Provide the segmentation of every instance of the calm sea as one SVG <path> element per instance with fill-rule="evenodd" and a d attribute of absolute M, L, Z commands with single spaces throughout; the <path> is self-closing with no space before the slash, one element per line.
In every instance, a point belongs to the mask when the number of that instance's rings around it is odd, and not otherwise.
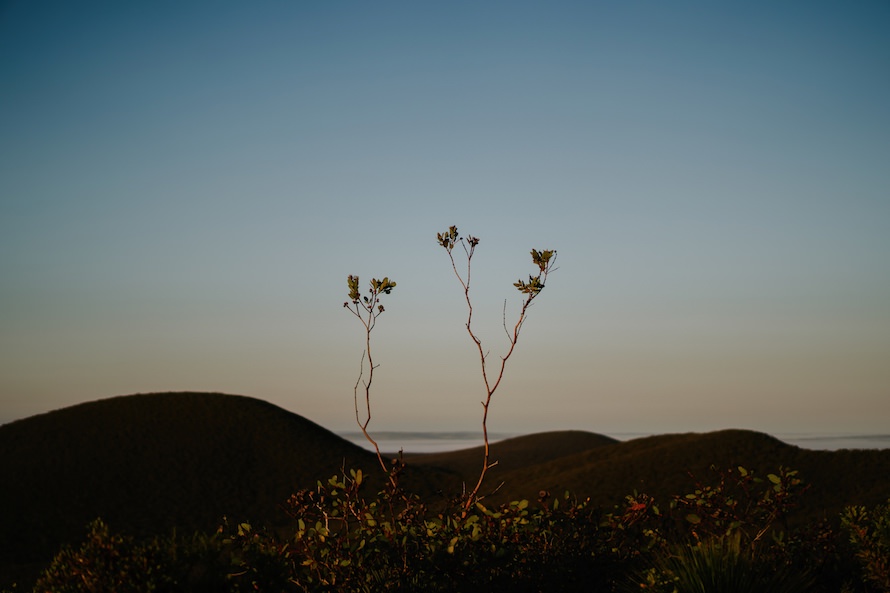
<path fill-rule="evenodd" d="M 453 451 L 481 445 L 481 435 L 477 432 L 402 432 L 382 431 L 371 435 L 378 441 L 381 451 L 391 453 L 401 450 L 414 453 Z M 812 450 L 868 449 L 890 449 L 890 434 L 816 433 L 788 433 L 773 435 L 789 444 Z M 360 432 L 342 432 L 341 436 L 361 446 L 373 450 Z M 614 433 L 607 436 L 623 441 L 650 435 L 652 433 Z M 504 433 L 490 434 L 491 442 L 519 435 Z"/>

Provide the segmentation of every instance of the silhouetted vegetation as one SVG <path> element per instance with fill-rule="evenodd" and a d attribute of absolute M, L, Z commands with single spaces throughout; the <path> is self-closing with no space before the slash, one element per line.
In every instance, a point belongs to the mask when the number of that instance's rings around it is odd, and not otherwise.
<path fill-rule="evenodd" d="M 887 500 L 890 495 L 890 450 L 811 451 L 787 445 L 764 434 L 736 430 L 702 434 L 665 435 L 623 442 L 580 431 L 547 433 L 492 443 L 492 456 L 500 462 L 490 475 L 505 485 L 463 516 L 458 501 L 463 482 L 478 475 L 479 450 L 405 456 L 397 492 L 387 491 L 376 457 L 311 422 L 258 399 L 218 394 L 177 393 L 124 396 L 72 407 L 0 426 L 0 471 L 8 478 L 0 494 L 4 586 L 16 581 L 27 588 L 56 555 L 53 571 L 43 574 L 45 590 L 69 590 L 60 585 L 74 561 L 105 578 L 118 573 L 156 579 L 156 590 L 211 590 L 222 581 L 230 590 L 295 578 L 313 544 L 321 554 L 318 519 L 335 508 L 362 510 L 351 529 L 365 529 L 365 548 L 372 545 L 355 575 L 396 588 L 421 584 L 431 590 L 448 578 L 464 578 L 467 589 L 510 581 L 520 590 L 604 590 L 653 562 L 657 551 L 695 543 L 687 501 L 739 481 L 738 466 L 761 480 L 749 489 L 758 496 L 775 485 L 767 475 L 781 476 L 780 466 L 796 469 L 793 503 L 773 520 L 757 560 L 811 566 L 818 581 L 857 591 L 880 591 L 890 542 Z M 720 518 L 696 510 L 709 542 L 718 541 Z M 335 554 L 346 561 L 360 543 L 335 527 L 326 527 L 345 541 Z M 723 509 L 730 503 L 712 493 L 706 503 Z M 742 514 L 746 522 L 762 521 L 754 506 Z M 397 532 L 409 549 L 390 548 Z M 315 580 L 294 590 L 325 590 Z M 363 470 L 360 485 L 348 470 Z M 293 542 L 304 523 L 301 548 Z M 317 575 L 332 567 L 316 566 Z"/>

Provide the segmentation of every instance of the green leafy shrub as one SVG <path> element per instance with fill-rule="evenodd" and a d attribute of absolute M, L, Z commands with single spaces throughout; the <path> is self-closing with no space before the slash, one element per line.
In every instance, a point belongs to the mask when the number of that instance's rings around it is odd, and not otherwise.
<path fill-rule="evenodd" d="M 777 472 L 767 474 L 765 479 L 740 466 L 735 469 L 720 470 L 711 466 L 717 480 L 713 483 L 704 483 L 697 480 L 695 490 L 683 496 L 675 497 L 673 505 L 685 521 L 691 537 L 696 540 L 720 538 L 737 534 L 744 545 L 754 548 L 777 526 L 786 528 L 785 517 L 797 505 L 800 495 L 807 489 L 796 471 L 781 467 Z"/>
<path fill-rule="evenodd" d="M 172 584 L 159 550 L 152 546 L 139 545 L 131 538 L 110 534 L 107 524 L 97 519 L 89 527 L 87 538 L 77 549 L 66 547 L 58 554 L 36 584 L 35 590 L 58 593 L 144 593 L 172 588 Z"/>
<path fill-rule="evenodd" d="M 717 472 L 725 481 L 698 482 L 693 493 L 704 502 L 693 505 L 702 521 L 689 522 L 689 505 L 669 504 L 663 507 L 646 494 L 630 494 L 623 504 L 607 512 L 570 496 L 554 497 L 543 491 L 537 501 L 520 500 L 495 507 L 476 502 L 467 510 L 462 497 L 433 507 L 404 492 L 387 488 L 369 496 L 363 490 L 369 485 L 360 471 L 344 472 L 309 490 L 297 491 L 285 505 L 293 524 L 271 531 L 244 523 L 227 524 L 211 535 L 159 538 L 143 542 L 112 534 L 102 521 L 94 522 L 81 545 L 63 549 L 40 578 L 35 592 L 87 592 L 272 591 L 289 592 L 450 591 L 509 590 L 513 592 L 648 590 L 657 591 L 840 591 L 869 593 L 888 590 L 880 579 L 886 567 L 887 504 L 869 510 L 853 506 L 843 515 L 844 532 L 817 526 L 803 531 L 770 530 L 756 539 L 775 509 L 763 503 L 763 489 L 770 489 L 774 506 L 776 481 L 766 478 L 750 491 L 751 506 L 725 495 L 736 486 L 725 476 L 740 476 L 734 472 Z M 837 544 L 841 532 L 853 540 L 849 549 Z M 728 524 L 721 513 L 727 505 L 735 514 Z M 854 559 L 859 560 L 861 572 L 850 570 Z M 405 470 L 397 459 L 396 471 Z"/>
<path fill-rule="evenodd" d="M 278 590 L 306 592 L 327 591 L 458 591 L 501 590 L 522 591 L 609 590 L 617 566 L 621 565 L 612 551 L 611 530 L 599 510 L 591 509 L 588 502 L 571 499 L 568 495 L 557 501 L 544 492 L 536 503 L 522 500 L 490 508 L 477 501 L 467 510 L 463 496 L 432 509 L 414 496 L 387 488 L 371 497 L 363 495 L 364 477 L 360 471 L 349 471 L 318 483 L 315 489 L 298 491 L 285 506 L 294 523 L 285 537 L 253 531 L 249 526 L 239 525 L 226 540 L 232 542 L 234 567 L 230 579 L 245 588 L 260 574 L 277 573 L 282 583 Z M 262 564 L 270 561 L 278 565 L 271 568 Z"/>
<path fill-rule="evenodd" d="M 77 547 L 66 546 L 56 556 L 39 578 L 33 590 L 36 593 L 107 593 L 179 592 L 254 591 L 253 586 L 242 588 L 238 586 L 247 579 L 233 580 L 235 566 L 241 565 L 248 556 L 253 565 L 265 569 L 261 579 L 254 580 L 263 584 L 280 585 L 272 577 L 277 573 L 275 563 L 260 563 L 261 554 L 233 555 L 232 540 L 223 539 L 221 532 L 208 535 L 197 533 L 189 538 L 175 536 L 140 541 L 128 536 L 113 534 L 102 520 L 98 519 L 89 525 L 85 540 Z"/>
<path fill-rule="evenodd" d="M 813 581 L 808 565 L 795 557 L 782 521 L 806 489 L 795 471 L 782 468 L 763 479 L 743 467 L 721 471 L 712 467 L 712 481 L 694 479 L 695 486 L 692 492 L 674 497 L 665 513 L 657 512 L 620 517 L 617 523 L 619 529 L 638 524 L 637 531 L 646 536 L 647 547 L 639 550 L 641 567 L 629 581 L 628 589 L 672 592 L 719 591 L 806 591 Z M 644 497 L 629 508 L 637 511 L 659 510 Z"/>
<path fill-rule="evenodd" d="M 850 506 L 845 509 L 841 518 L 843 528 L 848 535 L 855 557 L 858 562 L 865 582 L 871 591 L 890 592 L 890 499 L 886 504 L 878 505 L 871 511 L 862 506 Z"/>

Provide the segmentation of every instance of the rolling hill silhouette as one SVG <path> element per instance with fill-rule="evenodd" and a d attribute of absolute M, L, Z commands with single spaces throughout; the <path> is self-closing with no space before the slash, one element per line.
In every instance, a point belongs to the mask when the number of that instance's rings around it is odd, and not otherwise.
<path fill-rule="evenodd" d="M 558 496 L 568 491 L 581 497 L 589 497 L 595 505 L 610 507 L 619 503 L 631 492 L 644 492 L 662 501 L 693 491 L 696 478 L 704 482 L 715 479 L 712 467 L 720 470 L 742 466 L 761 476 L 776 472 L 780 466 L 796 470 L 810 489 L 804 496 L 797 514 L 798 522 L 824 517 L 835 518 L 846 504 L 876 505 L 890 499 L 890 449 L 864 450 L 814 451 L 787 444 L 769 435 L 749 430 L 721 430 L 716 432 L 660 435 L 620 442 L 598 435 L 570 432 L 542 433 L 492 444 L 492 458 L 500 463 L 490 474 L 489 488 L 493 488 L 503 481 L 506 486 L 488 498 L 495 503 L 524 498 L 535 500 L 542 489 Z M 478 476 L 482 447 L 457 452 L 408 456 L 409 462 L 421 468 L 435 468 L 451 479 L 469 482 Z M 521 462 L 525 451 L 533 452 L 526 463 Z M 539 463 L 533 455 L 541 455 Z"/>
<path fill-rule="evenodd" d="M 38 567 L 51 559 L 62 543 L 82 540 L 87 523 L 101 516 L 115 532 L 141 536 L 216 529 L 224 517 L 272 526 L 284 517 L 279 506 L 294 490 L 310 487 L 345 468 L 362 468 L 370 477 L 367 491 L 372 495 L 383 481 L 375 455 L 300 416 L 261 400 L 242 396 L 199 393 L 162 393 L 123 396 L 82 404 L 0 426 L 0 472 L 5 484 L 0 490 L 0 559 L 7 574 L 16 566 Z M 566 490 L 610 508 L 636 489 L 666 503 L 672 495 L 688 493 L 695 487 L 689 473 L 708 480 L 711 465 L 723 469 L 741 465 L 762 475 L 784 466 L 797 470 L 812 487 L 798 516 L 800 521 L 823 516 L 834 517 L 847 504 L 875 505 L 890 498 L 890 450 L 812 451 L 789 445 L 765 434 L 740 429 L 708 433 L 652 436 L 623 442 L 583 431 L 546 432 L 493 443 L 492 458 L 499 461 L 486 480 L 489 491 L 502 481 L 506 485 L 488 499 L 495 502 L 525 498 L 535 500 L 542 489 L 559 496 Z M 460 493 L 463 483 L 475 484 L 482 458 L 481 447 L 445 453 L 407 454 L 406 488 L 432 501 Z"/>
<path fill-rule="evenodd" d="M 135 535 L 168 534 L 175 526 L 186 532 L 218 527 L 224 515 L 239 520 L 269 521 L 276 515 L 279 504 L 298 488 L 311 486 L 345 466 L 371 470 L 377 457 L 304 418 L 263 401 L 241 396 L 194 393 L 166 393 L 123 396 L 82 404 L 0 426 L 0 474 L 8 481 L 0 492 L 0 555 L 20 563 L 51 557 L 61 542 L 80 540 L 87 523 L 100 516 L 115 530 Z"/>

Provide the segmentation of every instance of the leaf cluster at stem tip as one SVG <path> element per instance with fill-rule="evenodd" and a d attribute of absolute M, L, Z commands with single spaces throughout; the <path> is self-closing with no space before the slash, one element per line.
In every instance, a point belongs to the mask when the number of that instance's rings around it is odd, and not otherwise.
<path fill-rule="evenodd" d="M 514 285 L 521 293 L 533 296 L 537 295 L 544 287 L 544 279 L 551 270 L 552 272 L 552 266 L 555 261 L 557 250 L 546 250 L 540 251 L 533 249 L 531 253 L 533 263 L 539 268 L 539 274 L 536 276 L 529 275 L 529 279 L 527 283 L 520 279 Z"/>
<path fill-rule="evenodd" d="M 347 282 L 349 291 L 348 296 L 353 305 L 357 305 L 362 301 L 366 304 L 372 304 L 380 294 L 391 294 L 392 290 L 396 287 L 396 282 L 390 280 L 387 276 L 380 280 L 373 278 L 370 282 L 369 296 L 361 296 L 359 289 L 359 276 L 355 275 L 348 275 Z M 344 302 L 344 307 L 349 307 L 349 301 Z"/>
<path fill-rule="evenodd" d="M 530 295 L 533 299 L 544 287 L 544 280 L 549 272 L 553 271 L 553 266 L 557 254 L 556 250 L 540 250 L 532 249 L 531 254 L 533 263 L 540 270 L 537 276 L 530 275 L 528 282 L 519 279 L 514 285 L 521 293 Z M 474 248 L 478 245 L 480 239 L 474 236 L 460 237 L 457 226 L 450 226 L 448 230 L 442 233 L 437 233 L 437 238 L 439 245 L 446 249 L 449 254 L 458 243 L 463 243 L 468 256 L 472 256 Z"/>
<path fill-rule="evenodd" d="M 449 253 L 458 244 L 456 243 L 465 241 L 471 248 L 477 246 L 480 240 L 479 238 L 471 236 L 467 236 L 466 239 L 460 237 L 458 230 L 456 226 L 450 226 L 446 232 L 442 233 L 437 233 L 437 237 L 439 245 L 445 248 Z"/>
<path fill-rule="evenodd" d="M 537 265 L 542 273 L 548 271 L 552 258 L 553 260 L 557 252 L 554 250 L 547 250 L 539 251 L 534 249 L 529 253 L 531 253 L 534 265 Z"/>

